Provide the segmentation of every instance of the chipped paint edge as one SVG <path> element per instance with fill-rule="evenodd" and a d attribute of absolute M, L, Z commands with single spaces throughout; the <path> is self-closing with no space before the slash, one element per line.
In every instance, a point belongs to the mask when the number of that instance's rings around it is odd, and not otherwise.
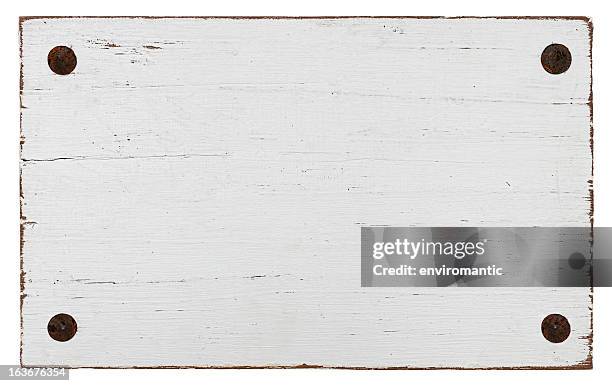
<path fill-rule="evenodd" d="M 327 16 L 323 15 L 313 16 L 284 16 L 280 15 L 266 16 L 155 16 L 133 15 L 111 16 L 95 16 L 88 15 L 84 16 L 19 16 L 20 21 L 39 19 L 100 19 L 104 18 L 119 19 L 452 19 L 512 19 L 535 20 L 580 20 L 591 24 L 591 18 L 587 16 L 407 16 L 391 15 L 387 16 L 383 15 L 377 16 L 356 15 L 352 16 Z"/>

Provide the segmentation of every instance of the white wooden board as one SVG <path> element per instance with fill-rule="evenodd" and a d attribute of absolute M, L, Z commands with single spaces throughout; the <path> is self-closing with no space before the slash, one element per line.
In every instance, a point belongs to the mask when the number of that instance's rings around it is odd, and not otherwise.
<path fill-rule="evenodd" d="M 360 288 L 360 226 L 590 226 L 591 216 L 590 24 L 586 19 L 277 18 L 26 18 L 21 21 L 22 99 L 22 364 L 80 367 L 285 367 L 306 366 L 368 368 L 591 367 L 591 288 Z M 555 76 L 543 70 L 539 54 L 550 43 L 562 43 L 572 51 L 569 71 Z M 571 336 L 561 344 L 550 343 L 539 330 L 543 316 L 561 313 L 571 322 Z M 47 52 L 59 45 L 72 47 L 79 62 L 69 75 L 54 75 L 47 63 Z M 61 312 L 74 316 L 79 332 L 68 342 L 54 341 L 47 332 L 48 319 Z"/>

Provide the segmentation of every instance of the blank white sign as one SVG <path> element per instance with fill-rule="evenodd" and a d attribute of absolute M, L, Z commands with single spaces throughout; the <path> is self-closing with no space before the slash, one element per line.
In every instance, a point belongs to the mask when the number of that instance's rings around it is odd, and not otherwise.
<path fill-rule="evenodd" d="M 588 19 L 412 18 L 24 18 L 21 22 L 22 340 L 23 365 L 83 367 L 239 367 L 460 368 L 591 367 L 591 288 L 360 288 L 360 226 L 591 226 L 591 128 L 590 25 Z M 572 56 L 571 68 L 558 76 L 545 71 L 539 59 L 544 48 L 553 42 L 567 46 Z M 542 319 L 551 312 L 565 315 L 572 327 L 568 340 L 555 344 L 546 340 L 539 329 Z M 66 343 L 50 339 L 46 323 L 57 313 L 71 314 L 79 325 L 76 335 Z M 46 56 L 54 46 L 69 46 L 79 62 L 69 75 L 57 75 L 50 70 Z"/>

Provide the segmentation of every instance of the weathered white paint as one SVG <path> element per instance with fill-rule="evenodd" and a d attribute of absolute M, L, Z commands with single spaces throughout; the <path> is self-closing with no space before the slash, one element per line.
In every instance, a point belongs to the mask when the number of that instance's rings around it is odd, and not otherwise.
<path fill-rule="evenodd" d="M 590 220 L 589 183 L 591 173 L 589 92 L 590 88 L 589 28 L 584 20 L 448 19 L 244 19 L 42 18 L 22 21 L 22 176 L 24 232 L 23 364 L 33 365 L 106 366 L 294 366 L 303 364 L 339 367 L 436 367 L 587 366 L 590 358 L 591 289 L 443 288 L 360 288 L 360 226 L 587 226 Z M 549 75 L 540 65 L 540 52 L 551 42 L 566 44 L 574 57 L 570 70 L 562 75 Z M 570 338 L 562 344 L 550 344 L 540 333 L 540 320 L 549 313 L 563 313 L 573 326 Z M 75 72 L 67 76 L 53 75 L 46 63 L 47 52 L 56 45 L 71 45 L 79 59 Z M 72 314 L 80 326 L 75 338 L 65 344 L 51 340 L 46 331 L 47 320 L 59 311 Z"/>

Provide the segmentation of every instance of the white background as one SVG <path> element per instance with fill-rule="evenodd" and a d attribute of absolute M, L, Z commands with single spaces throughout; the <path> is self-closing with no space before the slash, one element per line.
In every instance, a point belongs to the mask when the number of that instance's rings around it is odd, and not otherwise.
<path fill-rule="evenodd" d="M 594 23 L 593 72 L 595 147 L 595 226 L 612 226 L 612 204 L 607 198 L 612 194 L 611 153 L 612 135 L 609 130 L 612 114 L 604 104 L 612 99 L 610 84 L 612 60 L 608 38 L 612 36 L 612 16 L 606 12 L 605 2 L 569 1 L 453 1 L 397 2 L 381 0 L 360 1 L 307 0 L 303 2 L 250 0 L 240 1 L 226 0 L 219 2 L 158 1 L 154 0 L 133 2 L 114 0 L 94 1 L 23 1 L 4 2 L 0 25 L 2 41 L 0 62 L 2 81 L 1 85 L 0 166 L 1 173 L 0 194 L 0 293 L 0 364 L 17 364 L 19 356 L 19 145 L 19 61 L 18 16 L 49 15 L 137 15 L 168 16 L 176 15 L 243 16 L 283 15 L 287 16 L 342 15 L 441 15 L 446 16 L 469 15 L 479 16 L 496 15 L 576 15 L 592 17 Z M 468 383 L 472 386 L 496 384 L 501 385 L 523 382 L 530 384 L 555 382 L 555 386 L 582 384 L 596 385 L 609 382 L 612 376 L 612 288 L 596 288 L 594 296 L 594 370 L 558 371 L 484 371 L 480 370 L 392 371 L 315 370 L 309 369 L 273 370 L 97 370 L 81 369 L 70 372 L 71 384 L 105 385 L 114 382 L 155 385 L 186 384 L 247 383 L 251 385 L 304 385 L 349 383 L 353 385 L 404 385 L 409 382 L 419 384 Z M 24 384 L 37 381 L 18 381 Z"/>

